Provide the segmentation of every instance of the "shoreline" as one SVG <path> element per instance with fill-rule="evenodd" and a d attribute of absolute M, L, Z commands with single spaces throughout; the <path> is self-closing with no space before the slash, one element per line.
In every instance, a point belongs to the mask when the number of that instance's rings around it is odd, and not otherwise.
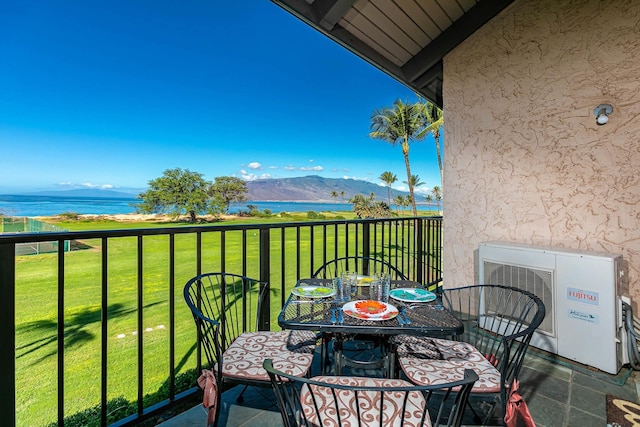
<path fill-rule="evenodd" d="M 107 220 L 119 222 L 180 222 L 188 220 L 188 216 L 184 215 L 183 216 L 175 217 L 165 214 L 147 214 L 130 213 L 126 214 L 79 214 L 74 218 L 68 217 L 64 215 L 53 215 L 25 217 L 45 222 L 48 220 L 62 221 L 81 220 Z M 239 218 L 238 215 L 229 214 L 227 215 L 220 215 L 218 218 L 223 220 Z M 205 215 L 197 218 L 208 220 L 213 220 L 213 217 Z"/>

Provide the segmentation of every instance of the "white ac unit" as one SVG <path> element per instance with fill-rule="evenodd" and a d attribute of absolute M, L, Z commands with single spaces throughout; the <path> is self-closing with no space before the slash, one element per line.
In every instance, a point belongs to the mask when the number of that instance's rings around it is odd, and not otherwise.
<path fill-rule="evenodd" d="M 626 340 L 622 320 L 622 304 L 619 291 L 622 272 L 622 256 L 618 254 L 570 250 L 505 242 L 486 242 L 479 245 L 479 264 L 478 269 L 480 283 L 506 285 L 529 291 L 541 298 L 546 307 L 546 317 L 532 338 L 531 345 L 558 355 L 615 375 L 624 364 L 629 362 L 626 350 Z"/>

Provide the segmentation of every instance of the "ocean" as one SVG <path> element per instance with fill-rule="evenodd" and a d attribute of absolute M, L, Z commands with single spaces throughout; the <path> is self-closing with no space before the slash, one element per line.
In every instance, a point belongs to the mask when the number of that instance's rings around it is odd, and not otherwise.
<path fill-rule="evenodd" d="M 135 207 L 140 201 L 134 198 L 102 198 L 55 196 L 4 195 L 0 195 L 0 213 L 9 216 L 30 217 L 51 216 L 67 212 L 72 212 L 80 214 L 87 214 L 107 215 L 136 213 Z M 352 211 L 352 205 L 347 203 L 284 202 L 248 201 L 240 204 L 231 204 L 230 213 L 236 213 L 241 210 L 247 210 L 247 205 L 255 205 L 260 212 L 269 209 L 273 213 L 285 212 L 330 211 Z"/>

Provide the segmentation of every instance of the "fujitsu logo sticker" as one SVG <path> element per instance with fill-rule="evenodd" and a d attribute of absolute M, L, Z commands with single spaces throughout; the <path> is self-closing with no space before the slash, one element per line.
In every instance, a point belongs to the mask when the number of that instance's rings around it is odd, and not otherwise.
<path fill-rule="evenodd" d="M 599 305 L 599 294 L 596 292 L 587 291 L 575 288 L 567 288 L 567 299 L 574 301 L 576 301 L 593 305 Z"/>

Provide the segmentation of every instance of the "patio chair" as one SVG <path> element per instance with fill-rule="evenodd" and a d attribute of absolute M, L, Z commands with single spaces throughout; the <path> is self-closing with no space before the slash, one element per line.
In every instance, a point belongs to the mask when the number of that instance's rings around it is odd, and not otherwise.
<path fill-rule="evenodd" d="M 386 348 L 385 337 L 377 336 L 360 335 L 343 335 L 334 340 L 334 347 L 338 349 L 334 354 L 338 360 L 335 360 L 338 375 L 344 366 L 359 368 L 371 368 L 388 370 L 389 363 Z M 327 262 L 318 268 L 313 275 L 314 278 L 332 279 L 340 276 L 342 272 L 351 271 L 367 276 L 376 274 L 387 273 L 392 280 L 407 280 L 406 276 L 398 269 L 386 261 L 375 258 L 360 256 L 349 256 L 334 259 Z M 329 363 L 328 358 L 329 343 L 333 337 L 329 334 L 323 334 L 323 338 L 321 351 L 322 369 L 324 373 Z M 374 360 L 376 348 L 380 353 L 380 357 Z M 368 360 L 361 360 L 364 353 L 368 353 Z"/>
<path fill-rule="evenodd" d="M 206 273 L 194 277 L 187 282 L 184 288 L 184 298 L 193 315 L 201 345 L 211 371 L 203 371 L 201 387 L 205 388 L 205 400 L 211 402 L 206 405 L 210 410 L 209 424 L 217 425 L 219 416 L 219 404 L 222 393 L 229 384 L 240 384 L 257 386 L 270 387 L 270 378 L 262 366 L 264 358 L 272 358 L 275 366 L 290 375 L 303 376 L 309 374 L 316 343 L 316 334 L 306 331 L 258 331 L 258 321 L 264 296 L 267 289 L 266 284 L 244 276 L 227 273 Z M 243 399 L 241 393 L 237 400 Z"/>
<path fill-rule="evenodd" d="M 388 426 L 407 427 L 430 426 L 460 426 L 470 390 L 479 376 L 471 370 L 465 370 L 463 379 L 446 384 L 423 386 L 416 386 L 404 380 L 345 376 L 321 376 L 310 378 L 303 378 L 292 376 L 274 369 L 271 360 L 265 360 L 264 367 L 270 376 L 285 427 L 310 426 Z"/>
<path fill-rule="evenodd" d="M 389 273 L 391 280 L 407 280 L 407 277 L 398 269 L 388 262 L 381 259 L 361 256 L 347 256 L 328 261 L 317 269 L 314 273 L 312 277 L 317 278 L 331 279 L 340 276 L 343 271 L 353 271 L 363 275 L 370 275 L 384 273 Z"/>
<path fill-rule="evenodd" d="M 445 381 L 454 381 L 462 378 L 465 369 L 474 369 L 479 377 L 471 392 L 470 405 L 476 417 L 486 423 L 497 414 L 503 423 L 508 399 L 514 383 L 518 377 L 533 333 L 545 317 L 545 306 L 537 296 L 524 290 L 500 285 L 475 285 L 454 289 L 444 289 L 442 304 L 464 323 L 464 333 L 453 339 L 418 337 L 403 335 L 396 336 L 391 342 L 396 351 L 391 361 L 392 366 L 398 365 L 408 380 L 417 385 L 430 385 Z M 497 413 L 496 408 L 502 408 Z"/>

